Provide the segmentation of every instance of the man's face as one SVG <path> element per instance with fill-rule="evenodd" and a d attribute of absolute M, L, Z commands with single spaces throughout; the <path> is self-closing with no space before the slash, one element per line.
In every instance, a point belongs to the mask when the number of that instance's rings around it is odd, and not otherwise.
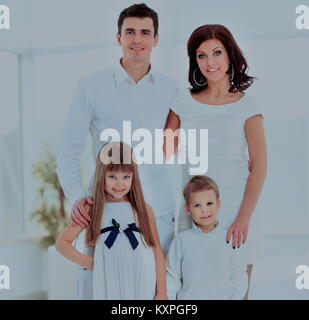
<path fill-rule="evenodd" d="M 139 62 L 149 62 L 152 50 L 157 44 L 159 37 L 158 35 L 154 36 L 154 31 L 153 20 L 148 17 L 144 18 L 130 17 L 129 18 L 125 18 L 121 29 L 121 35 L 117 32 L 117 38 L 118 44 L 122 47 L 123 55 L 124 60 Z"/>

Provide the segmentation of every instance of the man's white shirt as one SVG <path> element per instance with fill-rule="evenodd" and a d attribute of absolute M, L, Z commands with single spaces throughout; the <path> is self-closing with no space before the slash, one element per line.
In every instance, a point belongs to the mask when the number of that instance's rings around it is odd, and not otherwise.
<path fill-rule="evenodd" d="M 113 67 L 97 72 L 80 80 L 74 94 L 71 107 L 59 142 L 57 162 L 57 173 L 62 187 L 66 196 L 72 204 L 77 200 L 91 194 L 91 183 L 87 194 L 83 189 L 80 171 L 80 157 L 84 149 L 86 138 L 90 131 L 92 139 L 93 158 L 96 159 L 99 151 L 106 141 L 100 141 L 101 132 L 105 129 L 111 128 L 117 130 L 120 134 L 120 140 L 123 140 L 123 121 L 130 121 L 132 134 L 138 128 L 148 129 L 152 135 L 152 161 L 154 161 L 155 129 L 163 129 L 173 96 L 178 89 L 177 82 L 159 73 L 151 70 L 136 84 L 119 63 Z M 138 166 L 144 194 L 146 202 L 151 205 L 156 216 L 164 215 L 173 211 L 175 206 L 171 188 L 168 178 L 167 165 L 161 164 L 143 164 Z M 142 137 L 140 141 L 132 142 L 132 148 L 142 142 Z"/>

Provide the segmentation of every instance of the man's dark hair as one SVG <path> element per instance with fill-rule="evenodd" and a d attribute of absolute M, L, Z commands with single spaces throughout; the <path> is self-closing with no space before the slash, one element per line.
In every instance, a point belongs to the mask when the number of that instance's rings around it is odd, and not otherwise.
<path fill-rule="evenodd" d="M 143 3 L 139 3 L 141 4 L 135 4 L 129 7 L 124 9 L 120 14 L 118 20 L 118 33 L 121 34 L 121 29 L 125 18 L 132 17 L 144 18 L 148 17 L 152 19 L 153 21 L 154 31 L 154 35 L 155 37 L 158 33 L 158 27 L 159 25 L 158 16 L 156 12 L 145 4 Z"/>

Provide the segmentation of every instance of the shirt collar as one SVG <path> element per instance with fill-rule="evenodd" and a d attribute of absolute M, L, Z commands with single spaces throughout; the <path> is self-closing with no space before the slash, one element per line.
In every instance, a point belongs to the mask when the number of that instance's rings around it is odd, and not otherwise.
<path fill-rule="evenodd" d="M 120 84 L 125 81 L 130 82 L 133 84 L 137 84 L 134 81 L 122 66 L 119 59 L 119 61 L 114 67 L 114 74 L 115 82 L 116 86 Z M 150 83 L 154 83 L 155 79 L 151 65 L 150 64 L 150 69 L 148 73 L 140 80 L 138 81 L 137 85 L 142 84 Z"/>
<path fill-rule="evenodd" d="M 217 225 L 215 227 L 211 232 L 205 233 L 193 222 L 192 223 L 192 230 L 197 233 L 200 233 L 206 235 L 212 234 L 213 232 L 219 229 L 219 223 L 217 220 Z"/>

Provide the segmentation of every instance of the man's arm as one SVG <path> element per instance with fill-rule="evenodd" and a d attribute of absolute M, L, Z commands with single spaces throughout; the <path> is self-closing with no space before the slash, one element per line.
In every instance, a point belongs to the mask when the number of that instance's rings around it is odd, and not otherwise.
<path fill-rule="evenodd" d="M 87 91 L 84 82 L 80 81 L 74 93 L 70 110 L 65 123 L 64 128 L 61 134 L 59 141 L 57 153 L 57 174 L 61 185 L 66 196 L 72 205 L 78 200 L 86 196 L 82 186 L 80 167 L 80 157 L 84 149 L 86 139 L 89 129 L 91 118 L 89 99 L 87 96 Z"/>

